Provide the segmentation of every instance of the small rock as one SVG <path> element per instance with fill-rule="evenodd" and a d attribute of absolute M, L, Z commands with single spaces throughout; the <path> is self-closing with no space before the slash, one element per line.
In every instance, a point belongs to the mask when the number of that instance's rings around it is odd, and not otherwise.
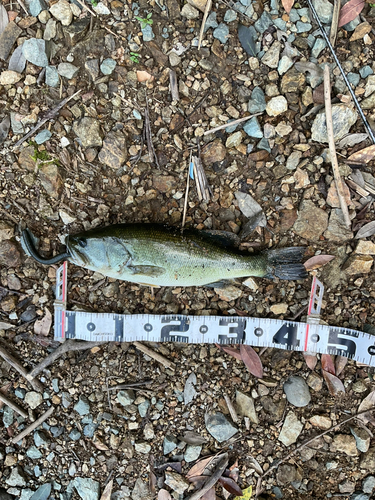
<path fill-rule="evenodd" d="M 111 13 L 107 6 L 102 2 L 98 2 L 97 4 L 92 7 L 95 12 L 100 15 L 108 15 Z"/>
<path fill-rule="evenodd" d="M 271 68 L 277 68 L 279 63 L 279 59 L 281 47 L 281 43 L 278 41 L 274 41 L 274 42 L 269 49 L 261 59 L 262 63 Z"/>
<path fill-rule="evenodd" d="M 31 16 L 37 17 L 42 11 L 47 9 L 48 7 L 45 1 L 43 0 L 30 0 L 28 4 L 29 10 Z"/>
<path fill-rule="evenodd" d="M 16 268 L 20 266 L 22 261 L 21 258 L 21 254 L 19 250 L 18 245 L 12 241 L 7 240 L 0 242 L 0 265 L 6 266 L 4 268 Z"/>
<path fill-rule="evenodd" d="M 247 121 L 243 128 L 246 134 L 250 137 L 258 138 L 262 138 L 263 137 L 263 133 L 259 123 L 257 117 L 254 117 Z"/>
<path fill-rule="evenodd" d="M 74 131 L 81 141 L 83 147 L 93 147 L 102 146 L 102 140 L 101 136 L 99 123 L 96 119 L 89 117 L 84 117 L 79 120 L 74 122 L 73 127 Z"/>
<path fill-rule="evenodd" d="M 8 223 L 4 221 L 0 221 L 0 242 L 11 239 L 14 235 L 14 227 Z"/>
<path fill-rule="evenodd" d="M 63 186 L 63 181 L 60 168 L 57 165 L 48 163 L 39 168 L 39 176 L 42 184 L 48 195 L 54 198 L 58 198 L 62 192 Z"/>
<path fill-rule="evenodd" d="M 254 26 L 258 32 L 263 33 L 270 27 L 273 23 L 272 19 L 270 15 L 267 11 L 263 11 L 262 15 L 261 16 L 254 24 Z"/>
<path fill-rule="evenodd" d="M 226 149 L 220 139 L 217 139 L 210 143 L 202 149 L 202 159 L 205 165 L 210 165 L 213 163 L 220 162 L 224 160 L 226 155 Z"/>
<path fill-rule="evenodd" d="M 154 439 L 155 435 L 154 429 L 152 424 L 153 423 L 149 422 L 145 425 L 144 429 L 143 434 L 144 432 L 144 437 L 147 441 L 148 440 Z"/>
<path fill-rule="evenodd" d="M 355 439 L 357 448 L 360 452 L 365 453 L 368 451 L 370 445 L 370 441 L 371 439 L 369 433 L 363 428 L 354 426 L 350 426 L 350 430 Z"/>
<path fill-rule="evenodd" d="M 364 493 L 366 493 L 371 494 L 375 487 L 375 477 L 373 476 L 369 476 L 365 478 L 362 483 L 362 489 Z"/>
<path fill-rule="evenodd" d="M 333 5 L 327 0 L 313 0 L 313 4 L 316 11 L 322 23 L 326 24 L 330 24 L 332 20 L 333 10 Z"/>
<path fill-rule="evenodd" d="M 19 45 L 13 52 L 8 64 L 8 70 L 14 71 L 21 74 L 24 70 L 26 65 L 26 60 L 22 52 L 22 45 Z"/>
<path fill-rule="evenodd" d="M 111 75 L 114 70 L 116 66 L 116 61 L 110 58 L 106 58 L 108 59 L 104 59 L 100 66 L 100 68 L 101 72 L 105 75 Z"/>
<path fill-rule="evenodd" d="M 118 133 L 110 132 L 103 141 L 103 146 L 98 156 L 99 160 L 113 169 L 117 169 L 121 167 L 127 158 L 127 154 L 126 141 L 123 135 Z"/>
<path fill-rule="evenodd" d="M 322 377 L 321 377 L 315 373 L 311 373 L 308 378 L 307 381 L 308 386 L 315 391 L 318 392 L 322 389 L 323 384 L 323 380 Z"/>
<path fill-rule="evenodd" d="M 98 77 L 99 75 L 99 60 L 97 59 L 92 59 L 85 61 L 85 68 L 91 77 L 94 82 Z"/>
<path fill-rule="evenodd" d="M 297 417 L 293 412 L 289 412 L 286 417 L 281 431 L 278 440 L 282 442 L 285 446 L 289 446 L 297 441 L 298 437 L 303 429 L 303 424 L 299 421 Z"/>
<path fill-rule="evenodd" d="M 56 21 L 52 18 L 47 21 L 43 36 L 43 39 L 47 41 L 53 40 L 55 37 L 57 32 L 56 27 Z"/>
<path fill-rule="evenodd" d="M 300 475 L 299 473 L 298 475 L 298 470 L 295 466 L 288 464 L 281 464 L 277 471 L 276 477 L 278 484 L 282 485 L 286 485 L 291 483 L 297 480 Z"/>
<path fill-rule="evenodd" d="M 80 416 L 86 415 L 90 413 L 90 405 L 89 401 L 86 396 L 81 396 L 78 401 L 74 406 L 74 410 L 78 412 Z"/>
<path fill-rule="evenodd" d="M 172 435 L 168 434 L 170 435 L 166 435 L 163 442 L 163 454 L 166 455 L 170 453 L 177 447 L 178 443 L 178 441 L 176 437 Z"/>
<path fill-rule="evenodd" d="M 205 424 L 208 431 L 219 443 L 223 442 L 227 440 L 231 437 L 238 432 L 238 429 L 232 425 L 222 413 L 218 412 L 213 414 L 205 414 Z"/>
<path fill-rule="evenodd" d="M 22 48 L 22 52 L 26 60 L 30 62 L 36 66 L 43 67 L 48 66 L 48 59 L 46 53 L 46 48 L 45 41 L 41 39 L 31 38 L 24 41 Z"/>
<path fill-rule="evenodd" d="M 36 135 L 34 139 L 37 144 L 41 144 L 45 142 L 51 138 L 52 136 L 51 132 L 47 129 L 46 129 L 44 130 L 43 130 Z"/>
<path fill-rule="evenodd" d="M 133 390 L 131 389 L 126 389 L 128 390 L 123 390 L 118 392 L 117 397 L 117 399 L 122 406 L 128 406 L 134 402 L 135 400 L 135 394 Z"/>
<path fill-rule="evenodd" d="M 21 487 L 26 486 L 26 480 L 25 475 L 23 469 L 19 466 L 17 466 L 13 468 L 12 467 L 10 476 L 4 482 L 10 486 L 19 486 Z"/>
<path fill-rule="evenodd" d="M 69 438 L 74 441 L 78 441 L 81 437 L 81 433 L 76 429 L 73 429 L 69 434 Z"/>
<path fill-rule="evenodd" d="M 3 71 L 0 75 L 0 84 L 3 85 L 12 85 L 16 83 L 21 80 L 22 76 L 21 74 L 15 71 Z"/>
<path fill-rule="evenodd" d="M 303 238 L 314 241 L 319 241 L 319 238 L 326 229 L 328 225 L 328 214 L 323 210 L 315 206 L 315 204 L 310 200 L 303 200 L 300 206 L 298 217 L 293 227 L 294 232 Z"/>
<path fill-rule="evenodd" d="M 230 135 L 229 136 L 226 141 L 226 147 L 230 149 L 231 148 L 235 148 L 237 147 L 241 144 L 242 140 L 242 134 L 241 130 Z"/>
<path fill-rule="evenodd" d="M 278 64 L 278 71 L 279 75 L 283 75 L 285 73 L 291 68 L 293 64 L 293 60 L 289 57 L 285 55 L 280 59 L 280 60 Z"/>
<path fill-rule="evenodd" d="M 70 4 L 67 0 L 59 0 L 59 1 L 51 6 L 50 9 L 51 14 L 59 21 L 60 21 L 63 26 L 67 26 L 70 25 L 73 19 L 73 14 L 71 9 Z"/>
<path fill-rule="evenodd" d="M 148 454 L 151 450 L 151 445 L 146 442 L 137 442 L 139 443 L 135 443 L 134 447 L 136 452 L 144 454 Z"/>
<path fill-rule="evenodd" d="M 36 408 L 43 402 L 43 398 L 41 394 L 37 392 L 33 391 L 31 391 L 26 393 L 25 399 L 25 403 L 28 404 L 31 409 L 35 409 Z"/>
<path fill-rule="evenodd" d="M 191 5 L 187 3 L 183 6 L 183 7 L 181 11 L 181 15 L 186 18 L 189 19 L 197 19 L 199 16 L 200 15 L 198 10 Z"/>
<path fill-rule="evenodd" d="M 172 67 L 178 66 L 181 62 L 182 60 L 181 58 L 176 52 L 172 51 L 169 55 L 169 61 Z"/>
<path fill-rule="evenodd" d="M 286 314 L 286 313 L 288 309 L 288 304 L 286 303 L 279 303 L 271 306 L 270 309 L 271 312 L 276 315 Z"/>
<path fill-rule="evenodd" d="M 0 35 L 0 59 L 4 61 L 7 60 L 12 50 L 13 46 L 17 39 L 22 33 L 22 29 L 13 21 L 10 21 L 5 27 L 5 28 Z"/>
<path fill-rule="evenodd" d="M 373 258 L 369 255 L 365 255 L 351 254 L 345 263 L 342 269 L 347 275 L 352 276 L 359 274 L 368 274 L 371 270 L 373 262 Z"/>
<path fill-rule="evenodd" d="M 89 478 L 76 477 L 71 483 L 75 488 L 78 494 L 82 500 L 98 500 L 100 495 L 100 486 L 99 482 Z"/>
<path fill-rule="evenodd" d="M 360 240 L 355 250 L 355 253 L 362 255 L 375 255 L 375 243 L 368 241 L 364 240 Z M 1 240 L 1 228 L 0 230 L 0 242 Z"/>
<path fill-rule="evenodd" d="M 351 126 L 355 124 L 358 118 L 357 111 L 345 104 L 341 103 L 332 105 L 332 117 L 334 138 L 335 142 L 339 141 L 343 136 L 349 133 Z M 316 116 L 312 125 L 312 135 L 311 140 L 322 143 L 328 143 L 328 139 L 325 115 L 325 113 L 321 113 Z"/>
<path fill-rule="evenodd" d="M 297 407 L 303 407 L 308 405 L 311 401 L 311 397 L 308 386 L 303 378 L 298 376 L 290 376 L 284 384 L 283 388 L 287 398 L 288 402 Z"/>
<path fill-rule="evenodd" d="M 349 456 L 357 456 L 358 452 L 355 439 L 353 436 L 344 434 L 338 434 L 333 437 L 333 441 L 330 445 L 330 451 L 334 453 L 338 452 L 342 452 Z"/>
<path fill-rule="evenodd" d="M 239 391 L 236 391 L 236 404 L 239 415 L 244 416 L 249 418 L 252 423 L 258 424 L 259 422 L 255 409 L 254 402 L 252 397 Z"/>
<path fill-rule="evenodd" d="M 79 71 L 79 67 L 76 66 L 68 62 L 66 63 L 60 63 L 57 68 L 58 74 L 63 77 L 67 78 L 69 80 L 75 77 Z"/>
<path fill-rule="evenodd" d="M 50 444 L 50 440 L 49 439 L 43 431 L 37 431 L 35 432 L 34 433 L 34 440 L 35 446 L 39 447 L 43 447 L 48 449 Z"/>
<path fill-rule="evenodd" d="M 331 418 L 320 415 L 315 415 L 309 419 L 309 422 L 314 426 L 324 430 L 328 430 L 332 425 L 332 423 Z"/>
<path fill-rule="evenodd" d="M 51 87 L 58 87 L 60 83 L 60 80 L 58 72 L 55 66 L 47 66 L 46 68 L 45 79 L 45 84 Z"/>
<path fill-rule="evenodd" d="M 267 103 L 266 110 L 267 114 L 270 116 L 278 116 L 283 113 L 287 111 L 288 107 L 287 102 L 284 96 L 276 96 L 278 97 L 274 97 Z"/>
<path fill-rule="evenodd" d="M 293 151 L 289 156 L 286 163 L 286 168 L 289 170 L 295 170 L 298 166 L 300 162 L 300 160 L 302 156 L 302 152 L 300 151 Z"/>
<path fill-rule="evenodd" d="M 328 227 L 324 233 L 324 237 L 331 241 L 339 243 L 344 242 L 353 238 L 353 233 L 346 226 L 342 211 L 342 210 L 338 208 L 331 211 Z"/>
<path fill-rule="evenodd" d="M 233 10 L 231 9 L 227 9 L 224 18 L 224 22 L 228 23 L 231 22 L 235 21 L 237 18 L 237 13 Z"/>
<path fill-rule="evenodd" d="M 7 406 L 5 406 L 3 414 L 3 419 L 4 427 L 7 428 L 11 426 L 13 424 L 14 420 L 14 410 Z"/>
<path fill-rule="evenodd" d="M 215 293 L 216 292 L 220 299 L 226 302 L 229 302 L 238 298 L 242 296 L 242 290 L 238 288 L 233 285 L 227 285 L 229 286 L 225 286 L 222 288 L 214 288 Z"/>
<path fill-rule="evenodd" d="M 248 111 L 252 114 L 254 114 L 262 112 L 266 109 L 266 104 L 265 95 L 261 87 L 255 87 L 252 92 L 251 94 L 251 98 L 248 103 Z"/>
<path fill-rule="evenodd" d="M 166 470 L 165 475 L 165 484 L 169 486 L 175 492 L 180 495 L 183 495 L 184 491 L 189 487 L 189 482 L 181 475 L 176 472 Z"/>
<path fill-rule="evenodd" d="M 365 469 L 371 471 L 371 472 L 375 470 L 375 447 L 372 447 L 363 455 L 359 465 L 360 465 L 360 467 Z"/>
<path fill-rule="evenodd" d="M 144 418 L 147 414 L 148 409 L 150 406 L 150 402 L 149 400 L 145 400 L 145 401 L 139 404 L 138 406 L 138 410 L 141 417 Z"/>
<path fill-rule="evenodd" d="M 200 455 L 202 448 L 203 447 L 198 445 L 196 446 L 192 445 L 188 445 L 184 454 L 184 460 L 188 463 L 192 462 L 198 459 Z"/>
<path fill-rule="evenodd" d="M 153 187 L 162 193 L 166 193 L 173 189 L 177 186 L 177 182 L 175 176 L 163 175 L 159 173 L 155 173 L 153 176 L 153 184 L 152 182 Z"/>
<path fill-rule="evenodd" d="M 39 459 L 43 456 L 42 454 L 36 446 L 32 445 L 26 452 L 26 455 L 31 459 Z"/>
<path fill-rule="evenodd" d="M 225 44 L 229 38 L 229 28 L 226 24 L 222 23 L 220 23 L 218 27 L 213 31 L 213 34 L 214 38 L 218 39 L 222 44 Z"/>

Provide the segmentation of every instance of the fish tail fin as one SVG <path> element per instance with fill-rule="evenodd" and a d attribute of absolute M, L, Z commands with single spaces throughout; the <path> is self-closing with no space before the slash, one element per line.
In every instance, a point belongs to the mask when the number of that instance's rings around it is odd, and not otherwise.
<path fill-rule="evenodd" d="M 297 280 L 306 278 L 308 274 L 302 262 L 306 248 L 304 247 L 288 247 L 286 248 L 269 250 L 265 252 L 267 259 L 267 273 L 264 277 L 271 279 L 279 278 L 286 280 Z"/>

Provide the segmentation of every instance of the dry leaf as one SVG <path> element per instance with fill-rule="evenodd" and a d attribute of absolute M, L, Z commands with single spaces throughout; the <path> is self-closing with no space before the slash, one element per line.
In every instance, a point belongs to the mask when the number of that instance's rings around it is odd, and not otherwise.
<path fill-rule="evenodd" d="M 151 471 L 150 470 L 149 477 L 149 491 L 154 495 L 156 491 L 157 479 L 155 474 Z"/>
<path fill-rule="evenodd" d="M 248 465 L 250 465 L 250 467 L 253 467 L 256 472 L 260 475 L 261 475 L 263 474 L 263 470 L 259 463 L 254 457 L 250 456 L 250 457 L 248 455 L 247 459 Z"/>
<path fill-rule="evenodd" d="M 342 138 L 338 144 L 338 148 L 342 148 L 351 147 L 367 139 L 368 135 L 367 133 L 356 133 L 352 134 L 349 134 Z"/>
<path fill-rule="evenodd" d="M 240 350 L 229 346 L 222 346 L 218 344 L 216 344 L 217 347 L 228 354 L 239 360 L 242 360 L 241 353 L 240 355 Z"/>
<path fill-rule="evenodd" d="M 333 375 L 335 375 L 335 368 L 333 360 L 330 354 L 322 354 L 321 357 L 321 361 L 322 369 L 332 374 Z"/>
<path fill-rule="evenodd" d="M 354 153 L 348 157 L 347 161 L 351 163 L 363 164 L 367 164 L 370 161 L 374 159 L 375 155 L 375 145 L 372 145 Z"/>
<path fill-rule="evenodd" d="M 196 446 L 207 442 L 207 439 L 203 437 L 199 434 L 193 431 L 186 431 L 182 437 L 180 435 L 179 440 L 184 442 L 190 445 Z"/>
<path fill-rule="evenodd" d="M 348 358 L 344 356 L 337 355 L 335 361 L 335 372 L 336 376 L 339 376 L 342 372 L 346 365 L 348 361 Z"/>
<path fill-rule="evenodd" d="M 242 496 L 243 493 L 242 490 L 233 479 L 226 477 L 220 477 L 219 482 L 226 490 L 232 494 Z"/>
<path fill-rule="evenodd" d="M 242 360 L 249 371 L 255 376 L 259 378 L 263 378 L 263 370 L 262 363 L 258 355 L 254 349 L 250 346 L 245 345 L 241 344 L 240 347 L 240 351 Z"/>
<path fill-rule="evenodd" d="M 215 487 L 212 487 L 206 492 L 204 494 L 201 498 L 201 500 L 216 500 L 216 498 Z"/>
<path fill-rule="evenodd" d="M 146 71 L 142 71 L 138 70 L 137 73 L 137 78 L 138 82 L 153 81 L 155 77 Z"/>
<path fill-rule="evenodd" d="M 360 404 L 357 412 L 361 412 L 374 407 L 375 410 L 375 391 L 374 389 Z M 358 418 L 365 424 L 369 423 L 369 422 L 375 425 L 375 419 L 372 413 L 369 412 L 359 416 Z"/>
<path fill-rule="evenodd" d="M 316 354 L 310 354 L 306 352 L 303 353 L 303 354 L 305 361 L 307 365 L 310 370 L 314 370 L 317 363 L 317 358 Z"/>
<path fill-rule="evenodd" d="M 113 483 L 113 479 L 111 479 L 106 486 L 100 498 L 100 500 L 110 500 L 112 491 Z"/>
<path fill-rule="evenodd" d="M 294 0 L 282 0 L 282 4 L 287 14 L 289 15 L 292 8 L 294 4 Z"/>
<path fill-rule="evenodd" d="M 109 449 L 107 445 L 106 445 L 101 441 L 97 438 L 94 437 L 93 441 L 92 441 L 95 447 L 99 450 L 104 451 L 108 451 Z"/>
<path fill-rule="evenodd" d="M 348 23 L 356 18 L 360 14 L 363 9 L 365 5 L 365 0 L 351 0 L 341 7 L 339 20 L 338 27 L 340 27 Z"/>
<path fill-rule="evenodd" d="M 335 258 L 335 256 L 329 255 L 318 255 L 312 257 L 305 262 L 304 265 L 307 271 L 310 271 L 318 268 L 323 266 Z"/>
<path fill-rule="evenodd" d="M 172 500 L 172 498 L 170 494 L 167 490 L 163 489 L 160 489 L 158 493 L 158 500 Z"/>
<path fill-rule="evenodd" d="M 317 104 L 323 104 L 324 102 L 324 84 L 322 83 L 313 90 L 313 102 Z"/>
<path fill-rule="evenodd" d="M 212 461 L 214 457 L 211 456 L 200 460 L 190 469 L 186 476 L 187 480 L 195 476 L 200 476 L 202 475 L 204 470 L 208 464 Z"/>
<path fill-rule="evenodd" d="M 361 39 L 367 34 L 371 31 L 371 25 L 366 21 L 367 22 L 363 22 L 356 27 L 350 39 L 350 43 L 351 42 Z"/>
<path fill-rule="evenodd" d="M 52 325 L 52 316 L 50 312 L 46 307 L 45 309 L 45 315 L 42 319 L 35 321 L 34 326 L 34 333 L 37 335 L 41 335 L 48 336 L 50 329 Z"/>
<path fill-rule="evenodd" d="M 355 239 L 357 239 L 366 238 L 375 234 L 375 221 L 371 221 L 363 226 L 357 233 L 355 237 Z"/>
<path fill-rule="evenodd" d="M 236 460 L 234 464 L 229 468 L 229 474 L 228 476 L 237 482 L 239 477 L 238 460 Z"/>
<path fill-rule="evenodd" d="M 345 389 L 343 384 L 339 378 L 325 370 L 322 370 L 322 373 L 328 388 L 331 395 L 334 396 L 338 395 L 340 393 L 345 393 Z"/>

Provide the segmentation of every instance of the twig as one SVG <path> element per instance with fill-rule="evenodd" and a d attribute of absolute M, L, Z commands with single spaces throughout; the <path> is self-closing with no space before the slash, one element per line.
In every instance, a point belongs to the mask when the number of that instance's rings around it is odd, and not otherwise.
<path fill-rule="evenodd" d="M 107 342 L 90 342 L 82 341 L 78 342 L 72 339 L 68 339 L 36 366 L 26 377 L 30 382 L 40 373 L 48 366 L 61 356 L 67 352 L 72 351 L 86 350 L 101 345 L 105 344 Z"/>
<path fill-rule="evenodd" d="M 174 363 L 169 360 L 160 354 L 154 351 L 140 342 L 136 341 L 133 342 L 133 343 L 135 347 L 152 358 L 156 360 L 162 364 L 166 367 L 174 371 L 175 367 Z"/>
<path fill-rule="evenodd" d="M 236 423 L 238 420 L 238 416 L 236 411 L 229 397 L 225 392 L 224 394 L 224 398 L 228 408 L 229 412 L 234 423 Z"/>
<path fill-rule="evenodd" d="M 223 456 L 218 463 L 216 468 L 212 475 L 207 479 L 205 483 L 201 489 L 193 493 L 187 500 L 198 500 L 203 497 L 205 493 L 215 485 L 220 478 L 224 472 L 228 464 L 228 454 L 224 452 Z"/>
<path fill-rule="evenodd" d="M 334 140 L 331 101 L 331 91 L 329 69 L 328 64 L 324 69 L 324 88 L 325 108 L 327 132 L 328 138 L 331 162 L 337 191 L 346 226 L 350 230 L 351 224 L 348 208 L 345 198 L 343 183 L 341 177 L 339 170 Z"/>
<path fill-rule="evenodd" d="M 352 420 L 359 417 L 359 416 L 369 412 L 375 410 L 375 405 L 371 408 L 360 412 L 352 416 L 345 419 L 326 430 L 303 443 L 286 455 L 286 456 L 275 463 L 265 472 L 258 478 L 257 491 L 259 491 L 259 486 L 264 478 L 269 475 L 271 471 L 279 467 L 283 463 L 290 459 L 294 454 L 315 440 L 338 428 L 343 425 Z"/>
<path fill-rule="evenodd" d="M 77 91 L 73 95 L 62 100 L 56 107 L 49 111 L 47 113 L 43 119 L 29 132 L 22 138 L 13 146 L 13 150 L 15 150 L 19 148 L 19 146 L 31 136 L 40 128 L 47 122 L 52 119 L 65 104 L 78 95 L 81 91 L 81 90 Z"/>
<path fill-rule="evenodd" d="M 337 33 L 339 16 L 341 4 L 341 0 L 334 0 L 333 16 L 332 17 L 330 32 L 330 41 L 332 45 L 332 47 L 334 47 L 336 39 Z"/>
<path fill-rule="evenodd" d="M 27 380 L 29 381 L 35 391 L 39 392 L 43 392 L 43 386 L 40 381 L 34 379 L 30 380 L 28 378 L 29 374 L 25 368 L 19 363 L 19 361 L 10 354 L 2 347 L 0 345 L 0 356 L 7 362 Z"/>
<path fill-rule="evenodd" d="M 45 413 L 29 426 L 22 431 L 21 433 L 14 437 L 13 437 L 11 441 L 13 444 L 18 442 L 33 431 L 34 430 L 47 419 L 51 416 L 54 411 L 54 407 L 52 405 Z"/>
<path fill-rule="evenodd" d="M 205 24 L 209 13 L 211 9 L 212 5 L 212 0 L 207 0 L 207 2 L 205 8 L 204 14 L 200 31 L 199 39 L 198 44 L 198 50 L 200 49 L 203 37 Z"/>
<path fill-rule="evenodd" d="M 144 127 L 146 138 L 150 159 L 151 163 L 154 159 L 157 166 L 160 170 L 160 167 L 156 153 L 154 147 L 152 139 L 152 134 L 150 122 L 149 109 L 147 95 L 146 96 L 145 121 Z"/>
<path fill-rule="evenodd" d="M 22 0 L 17 0 L 17 1 L 22 8 L 25 12 L 28 16 L 29 14 L 29 13 L 26 8 Z"/>
<path fill-rule="evenodd" d="M 207 179 L 203 166 L 202 162 L 200 158 L 192 155 L 192 159 L 194 168 L 194 176 L 196 183 L 197 192 L 199 201 L 203 201 L 208 202 L 212 196 L 212 192 Z"/>
<path fill-rule="evenodd" d="M 0 401 L 1 401 L 20 415 L 25 418 L 28 418 L 28 414 L 21 408 L 3 394 L 0 391 Z"/>
<path fill-rule="evenodd" d="M 108 389 L 109 391 L 114 390 L 118 390 L 141 387 L 144 385 L 147 385 L 152 383 L 154 381 L 150 380 L 147 380 L 142 382 L 138 382 L 127 384 L 119 384 L 115 386 L 108 387 Z"/>
<path fill-rule="evenodd" d="M 250 115 L 227 123 L 206 131 L 203 135 L 207 135 L 226 128 L 240 123 L 248 120 L 254 117 L 262 115 L 264 113 L 259 113 L 251 115 Z"/>
<path fill-rule="evenodd" d="M 169 73 L 170 77 L 170 85 L 171 91 L 172 101 L 180 101 L 178 88 L 177 81 L 177 76 L 175 71 L 171 69 L 170 69 Z"/>
<path fill-rule="evenodd" d="M 90 9 L 82 0 L 77 0 L 80 5 L 85 9 L 92 14 L 92 16 L 96 17 L 97 16 L 95 12 Z"/>
<path fill-rule="evenodd" d="M 189 188 L 190 180 L 190 170 L 192 158 L 192 153 L 190 153 L 187 176 L 187 182 L 185 195 L 184 208 L 183 212 L 182 229 L 184 228 L 186 220 L 187 207 L 188 201 Z"/>

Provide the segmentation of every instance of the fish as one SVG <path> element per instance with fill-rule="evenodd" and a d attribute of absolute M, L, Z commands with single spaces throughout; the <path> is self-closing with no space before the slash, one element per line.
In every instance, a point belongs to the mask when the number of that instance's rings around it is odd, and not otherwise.
<path fill-rule="evenodd" d="M 307 278 L 307 273 L 302 261 L 305 251 L 305 247 L 292 247 L 271 249 L 255 254 L 241 252 L 232 246 L 232 241 L 204 230 L 188 229 L 181 229 L 160 224 L 140 223 L 138 224 L 119 224 L 90 230 L 65 237 L 66 252 L 49 259 L 42 258 L 36 251 L 29 230 L 23 231 L 21 240 L 28 253 L 41 263 L 50 264 L 65 259 L 86 269 L 98 272 L 111 278 L 155 286 L 211 286 L 231 280 L 250 276 L 274 279 L 297 280 Z"/>

